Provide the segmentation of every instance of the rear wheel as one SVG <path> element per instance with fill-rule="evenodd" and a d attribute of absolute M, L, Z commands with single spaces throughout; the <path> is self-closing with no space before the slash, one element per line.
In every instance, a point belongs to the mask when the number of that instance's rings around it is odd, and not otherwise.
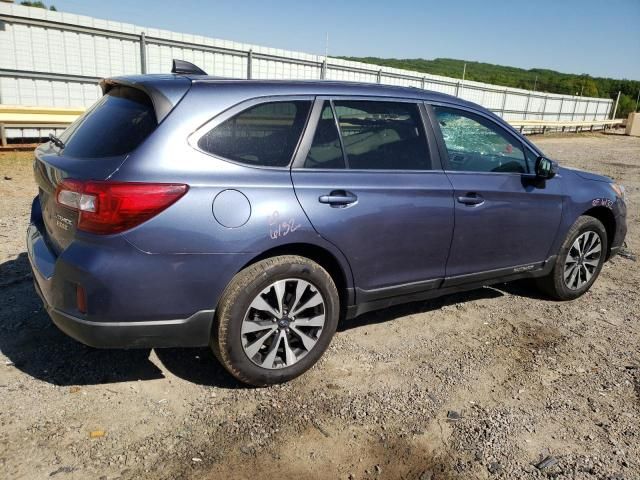
<path fill-rule="evenodd" d="M 538 280 L 538 284 L 543 290 L 554 298 L 561 300 L 569 300 L 579 297 L 587 291 L 598 277 L 605 259 L 608 245 L 606 230 L 600 221 L 590 216 L 581 216 L 570 229 L 557 257 L 552 271 L 549 275 Z"/>
<path fill-rule="evenodd" d="M 215 355 L 227 370 L 240 381 L 258 386 L 285 382 L 299 376 L 316 363 L 328 346 L 337 327 L 339 312 L 338 292 L 330 275 L 318 264 L 306 258 L 298 256 L 280 256 L 257 262 L 238 273 L 226 288 L 219 302 L 211 344 Z"/>

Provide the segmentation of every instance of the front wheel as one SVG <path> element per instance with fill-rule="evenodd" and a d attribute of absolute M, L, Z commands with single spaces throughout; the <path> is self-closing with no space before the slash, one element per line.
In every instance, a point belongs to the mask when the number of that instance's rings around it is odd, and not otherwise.
<path fill-rule="evenodd" d="M 553 269 L 549 275 L 538 280 L 540 288 L 554 298 L 560 300 L 570 300 L 579 297 L 589 289 L 599 275 L 605 259 L 608 246 L 606 230 L 600 221 L 590 216 L 580 216 L 570 229 L 557 257 Z"/>
<path fill-rule="evenodd" d="M 299 376 L 316 363 L 328 346 L 336 330 L 339 316 L 339 301 L 337 289 L 330 275 L 318 264 L 304 257 L 288 255 L 275 257 L 260 261 L 244 269 L 235 276 L 225 290 L 218 305 L 211 345 L 215 355 L 225 368 L 236 378 L 242 382 L 258 386 L 285 382 Z"/>

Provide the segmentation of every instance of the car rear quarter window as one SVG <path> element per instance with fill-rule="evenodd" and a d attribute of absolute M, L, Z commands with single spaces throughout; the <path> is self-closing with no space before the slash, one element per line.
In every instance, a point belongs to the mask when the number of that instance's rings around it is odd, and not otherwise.
<path fill-rule="evenodd" d="M 417 104 L 404 102 L 378 101 L 334 101 L 334 105 L 349 169 L 418 170 L 428 170 L 432 169 L 425 133 Z"/>
<path fill-rule="evenodd" d="M 226 120 L 201 137 L 198 143 L 199 148 L 206 152 L 243 164 L 256 166 L 279 167 L 287 166 L 290 162 L 307 119 L 311 105 L 311 101 L 281 101 L 262 103 L 251 107 Z"/>
<path fill-rule="evenodd" d="M 521 142 L 517 138 L 495 123 L 481 116 L 460 109 L 436 106 L 434 110 L 448 152 L 449 162 L 448 170 L 460 171 L 506 173 L 526 173 L 528 168 Z"/>
<path fill-rule="evenodd" d="M 65 145 L 64 154 L 70 157 L 89 158 L 110 157 L 124 155 L 132 151 L 157 128 L 157 121 L 154 108 L 150 99 L 144 92 L 135 88 L 124 86 L 115 86 L 106 94 L 102 97 L 60 136 Z"/>

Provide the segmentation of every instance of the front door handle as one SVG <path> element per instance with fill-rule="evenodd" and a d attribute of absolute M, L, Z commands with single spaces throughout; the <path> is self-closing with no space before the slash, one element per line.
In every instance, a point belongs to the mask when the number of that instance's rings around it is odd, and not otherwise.
<path fill-rule="evenodd" d="M 357 196 L 350 192 L 342 190 L 335 190 L 326 195 L 321 195 L 318 199 L 320 203 L 328 204 L 334 206 L 344 206 L 355 203 L 357 200 Z"/>
<path fill-rule="evenodd" d="M 479 195 L 474 193 L 467 193 L 466 195 L 462 196 L 458 196 L 457 199 L 458 202 L 467 205 L 479 205 L 483 203 L 484 203 L 484 199 Z"/>

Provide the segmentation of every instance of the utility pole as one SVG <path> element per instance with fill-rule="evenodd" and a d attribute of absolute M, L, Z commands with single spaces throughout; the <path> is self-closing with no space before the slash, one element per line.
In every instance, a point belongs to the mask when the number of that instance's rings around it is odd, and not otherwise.
<path fill-rule="evenodd" d="M 462 82 L 464 83 L 466 72 L 466 63 L 465 61 L 463 68 Z"/>
<path fill-rule="evenodd" d="M 327 30 L 326 34 L 325 43 L 325 52 L 324 59 L 321 65 L 320 74 L 320 79 L 325 80 L 327 76 L 328 53 L 329 49 L 329 34 Z"/>
<path fill-rule="evenodd" d="M 328 56 L 329 46 L 329 34 L 327 30 L 326 34 L 325 51 L 325 60 L 326 60 Z"/>

